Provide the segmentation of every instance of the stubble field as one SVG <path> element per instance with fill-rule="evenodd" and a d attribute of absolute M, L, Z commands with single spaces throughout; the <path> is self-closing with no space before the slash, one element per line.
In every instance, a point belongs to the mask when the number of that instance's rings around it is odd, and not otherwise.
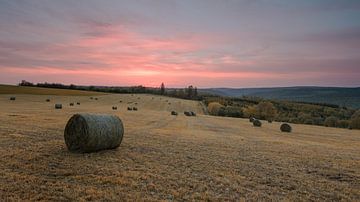
<path fill-rule="evenodd" d="M 281 133 L 279 129 L 280 123 L 263 123 L 262 128 L 254 128 L 247 119 L 226 118 L 203 115 L 201 106 L 199 102 L 152 95 L 89 94 L 60 92 L 54 93 L 50 89 L 49 95 L 34 92 L 34 94 L 0 94 L 0 200 L 54 200 L 58 201 L 79 200 L 126 200 L 130 201 L 139 200 L 151 201 L 158 200 L 173 200 L 177 201 L 190 200 L 230 201 L 249 200 L 335 200 L 360 201 L 360 131 L 303 125 L 293 125 L 293 133 Z M 68 152 L 64 143 L 63 130 L 69 118 L 76 113 L 97 113 L 118 115 L 124 123 L 125 131 L 123 142 L 118 149 L 86 154 L 76 154 Z M 197 117 L 189 117 L 182 115 L 185 110 L 197 111 Z M 63 110 L 54 110 L 54 103 L 63 103 Z M 127 106 L 136 106 L 139 111 L 127 111 Z M 179 111 L 179 116 L 170 116 L 172 110 Z M 16 96 L 16 101 L 10 101 L 9 96 Z M 112 110 L 112 106 L 117 106 L 119 110 Z M 74 102 L 75 106 L 69 106 L 69 102 Z M 98 98 L 90 100 L 90 96 Z M 51 101 L 45 102 L 48 97 Z"/>

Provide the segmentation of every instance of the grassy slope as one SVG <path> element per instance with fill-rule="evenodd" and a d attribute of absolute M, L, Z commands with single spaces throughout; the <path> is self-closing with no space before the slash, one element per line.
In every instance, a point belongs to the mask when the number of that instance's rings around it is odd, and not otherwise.
<path fill-rule="evenodd" d="M 88 91 L 75 90 L 61 89 L 44 88 L 36 87 L 13 86 L 11 85 L 0 85 L 0 94 L 25 94 L 46 95 L 60 95 L 75 96 L 79 96 L 100 95 L 104 95 L 105 93 L 96 92 Z"/>

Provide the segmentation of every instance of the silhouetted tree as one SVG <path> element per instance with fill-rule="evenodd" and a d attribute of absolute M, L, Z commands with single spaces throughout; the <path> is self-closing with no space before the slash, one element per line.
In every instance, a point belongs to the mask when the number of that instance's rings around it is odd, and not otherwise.
<path fill-rule="evenodd" d="M 165 86 L 163 82 L 161 85 L 160 91 L 161 95 L 164 95 L 165 93 Z"/>

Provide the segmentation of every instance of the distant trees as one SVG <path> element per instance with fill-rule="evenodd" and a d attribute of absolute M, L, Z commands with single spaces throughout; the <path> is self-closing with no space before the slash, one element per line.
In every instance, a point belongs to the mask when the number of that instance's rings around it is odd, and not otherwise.
<path fill-rule="evenodd" d="M 34 86 L 34 84 L 25 80 L 23 80 L 17 85 L 22 86 Z"/>
<path fill-rule="evenodd" d="M 324 126 L 329 127 L 337 127 L 338 118 L 334 116 L 329 116 L 331 117 L 327 117 L 324 122 Z"/>

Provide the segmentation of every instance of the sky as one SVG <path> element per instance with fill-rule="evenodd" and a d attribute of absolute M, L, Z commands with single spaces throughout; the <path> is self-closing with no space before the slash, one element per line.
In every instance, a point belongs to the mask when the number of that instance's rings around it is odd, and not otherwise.
<path fill-rule="evenodd" d="M 230 87 L 234 88 L 251 87 L 304 86 L 360 86 L 360 0 L 192 0 L 60 0 L 0 0 L 0 84 L 16 84 L 23 80 L 34 82 L 52 82 L 68 84 L 89 85 L 125 86 L 134 85 L 159 86 L 163 81 L 167 87 L 181 87 L 192 85 L 202 88 L 209 87 Z"/>

